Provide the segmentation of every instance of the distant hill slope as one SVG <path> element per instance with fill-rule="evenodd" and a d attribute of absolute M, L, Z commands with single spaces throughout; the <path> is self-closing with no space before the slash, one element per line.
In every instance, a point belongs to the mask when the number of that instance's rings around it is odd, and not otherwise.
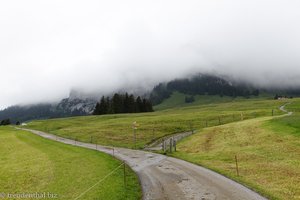
<path fill-rule="evenodd" d="M 198 74 L 191 78 L 180 79 L 176 79 L 172 81 L 165 83 L 161 83 L 154 87 L 154 88 L 150 95 L 150 99 L 155 106 L 161 103 L 166 99 L 170 97 L 173 92 L 179 92 L 184 94 L 193 96 L 196 95 L 214 95 L 235 97 L 243 96 L 241 97 L 259 96 L 259 90 L 251 85 L 243 83 L 237 83 L 231 82 L 220 77 L 211 75 L 203 74 Z M 193 98 L 189 100 L 193 102 Z"/>
<path fill-rule="evenodd" d="M 198 74 L 190 78 L 177 79 L 167 82 L 161 83 L 154 87 L 154 88 L 150 94 L 150 99 L 155 107 L 156 110 L 161 109 L 165 107 L 169 107 L 176 106 L 183 103 L 191 103 L 197 100 L 199 102 L 208 103 L 212 100 L 223 101 L 228 101 L 228 100 L 242 97 L 245 98 L 257 97 L 261 94 L 274 97 L 277 94 L 285 96 L 300 96 L 300 88 L 274 88 L 270 85 L 269 88 L 257 87 L 253 85 L 244 82 L 238 81 L 230 80 L 230 78 L 225 78 L 213 75 L 205 74 Z M 210 98 L 200 98 L 200 96 L 206 96 L 204 95 L 212 96 L 216 97 Z M 227 97 L 225 98 L 217 98 L 217 96 L 222 97 Z"/>
<path fill-rule="evenodd" d="M 27 121 L 33 119 L 44 119 L 48 118 L 53 115 L 52 109 L 53 107 L 53 105 L 49 104 L 36 104 L 38 105 L 22 106 L 12 106 L 0 111 L 0 120 L 3 119 L 9 118 L 13 124 L 14 123 L 17 121 L 22 122 Z"/>
<path fill-rule="evenodd" d="M 86 115 L 91 114 L 94 109 L 96 104 L 96 100 L 91 99 L 87 99 L 71 98 L 70 97 L 60 101 L 59 103 L 49 104 L 50 103 L 21 106 L 12 106 L 0 111 L 0 120 L 8 118 L 14 123 L 18 121 L 20 122 L 24 122 L 36 119 L 45 119 L 63 117 L 75 116 Z"/>
<path fill-rule="evenodd" d="M 268 94 L 261 94 L 258 96 L 251 96 L 246 98 L 244 97 L 232 97 L 228 96 L 212 95 L 194 95 L 194 101 L 192 102 L 186 102 L 186 98 L 190 96 L 176 91 L 171 94 L 169 98 L 163 100 L 162 103 L 158 104 L 159 105 L 154 106 L 154 110 L 156 111 L 160 110 L 169 109 L 177 107 L 193 106 L 217 103 L 223 103 L 228 102 L 239 101 L 253 98 L 260 99 L 272 99 L 273 97 L 272 95 Z"/>
<path fill-rule="evenodd" d="M 168 82 L 157 84 L 150 93 L 139 91 L 137 95 L 149 98 L 154 106 L 154 110 L 160 110 L 180 106 L 205 104 L 215 102 L 226 102 L 234 100 L 232 99 L 259 97 L 263 93 L 269 94 L 269 96 L 275 96 L 275 94 L 286 95 L 299 96 L 300 92 L 300 89 L 274 89 L 257 88 L 252 85 L 240 82 L 233 81 L 228 78 L 205 74 L 197 74 L 190 78 L 176 79 Z M 52 104 L 48 103 L 23 106 L 13 106 L 1 111 L 0 112 L 0 120 L 10 118 L 13 123 L 17 121 L 23 122 L 38 119 L 44 119 L 62 117 L 66 117 L 84 115 L 88 115 L 92 113 L 97 103 L 102 95 L 98 94 L 88 94 L 74 90 L 72 90 L 68 98 L 63 99 L 59 102 Z M 113 96 L 113 91 L 109 94 Z M 124 88 L 124 94 L 126 91 Z"/>

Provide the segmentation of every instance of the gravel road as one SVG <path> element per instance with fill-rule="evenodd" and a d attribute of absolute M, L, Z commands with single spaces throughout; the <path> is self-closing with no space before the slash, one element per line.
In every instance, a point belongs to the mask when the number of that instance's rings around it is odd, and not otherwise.
<path fill-rule="evenodd" d="M 162 150 L 163 144 L 164 141 L 166 145 L 168 148 L 170 143 L 171 138 L 174 142 L 174 140 L 177 142 L 183 139 L 184 138 L 189 136 L 195 133 L 197 131 L 195 130 L 191 131 L 189 131 L 181 133 L 179 133 L 169 136 L 164 137 L 157 140 L 145 147 L 144 150 L 149 151 L 153 151 Z"/>
<path fill-rule="evenodd" d="M 287 113 L 288 117 L 289 116 L 293 114 L 293 112 L 287 111 L 285 108 L 285 106 L 290 104 L 292 103 L 287 103 L 279 107 L 280 110 L 286 113 Z"/>
<path fill-rule="evenodd" d="M 182 160 L 144 151 L 121 148 L 116 148 L 106 147 L 98 145 L 80 142 L 60 137 L 39 131 L 22 128 L 22 130 L 28 131 L 45 138 L 58 141 L 64 143 L 96 150 L 113 155 L 117 158 L 126 162 L 138 175 L 140 179 L 142 187 L 144 200 L 182 200 L 186 199 L 205 200 L 254 200 L 266 199 L 249 189 L 227 178 L 212 171 Z"/>

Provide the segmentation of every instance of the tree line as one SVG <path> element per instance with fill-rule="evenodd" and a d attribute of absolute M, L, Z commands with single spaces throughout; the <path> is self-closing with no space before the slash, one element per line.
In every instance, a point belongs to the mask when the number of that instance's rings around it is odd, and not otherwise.
<path fill-rule="evenodd" d="M 130 113 L 149 112 L 153 112 L 153 109 L 152 104 L 149 100 L 145 98 L 141 98 L 140 96 L 136 97 L 132 94 L 129 95 L 128 93 L 123 94 L 115 93 L 112 97 L 108 97 L 102 96 L 101 100 L 97 103 L 95 108 L 93 112 L 94 115 L 113 114 L 122 113 Z"/>
<path fill-rule="evenodd" d="M 11 123 L 10 119 L 4 119 L 0 121 L 0 126 L 4 126 L 12 124 Z"/>

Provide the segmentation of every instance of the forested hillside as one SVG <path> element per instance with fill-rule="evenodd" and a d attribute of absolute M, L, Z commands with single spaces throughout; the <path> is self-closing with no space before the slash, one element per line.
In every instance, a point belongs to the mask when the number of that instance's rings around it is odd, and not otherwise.
<path fill-rule="evenodd" d="M 161 83 L 156 86 L 153 90 L 150 95 L 150 99 L 155 106 L 160 103 L 165 99 L 169 97 L 175 91 L 189 95 L 215 95 L 236 97 L 239 96 L 248 97 L 252 95 L 257 96 L 259 95 L 259 89 L 249 85 L 240 83 L 236 84 L 230 82 L 220 77 L 209 75 L 205 75 L 201 74 L 190 78 L 180 79 L 176 79 L 172 81 L 165 83 Z M 188 97 L 187 101 L 192 101 L 192 97 Z"/>

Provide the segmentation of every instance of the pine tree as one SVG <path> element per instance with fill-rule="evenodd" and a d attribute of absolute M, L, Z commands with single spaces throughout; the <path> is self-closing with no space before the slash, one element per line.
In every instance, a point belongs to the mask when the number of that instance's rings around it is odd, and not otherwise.
<path fill-rule="evenodd" d="M 100 103 L 98 102 L 95 107 L 94 112 L 93 110 L 93 115 L 99 115 L 100 114 L 99 109 L 100 111 Z"/>
<path fill-rule="evenodd" d="M 136 104 L 134 95 L 131 94 L 128 99 L 128 105 L 129 111 L 127 112 L 132 113 L 136 113 L 137 112 L 135 104 Z"/>
<path fill-rule="evenodd" d="M 139 95 L 136 100 L 136 112 L 142 112 L 143 108 L 143 103 Z"/>
<path fill-rule="evenodd" d="M 106 97 L 102 96 L 101 101 L 97 103 L 93 112 L 94 115 L 112 114 L 119 113 L 126 113 L 147 112 L 152 112 L 153 110 L 152 103 L 148 100 L 144 98 L 143 100 L 139 95 L 135 100 L 135 98 L 133 94 L 129 95 L 128 93 L 122 94 L 115 93 L 112 98 Z"/>
<path fill-rule="evenodd" d="M 145 107 L 145 112 L 153 112 L 154 111 L 152 105 L 152 103 L 148 100 L 146 100 Z"/>
<path fill-rule="evenodd" d="M 104 95 L 101 99 L 99 107 L 99 112 L 100 116 L 102 114 L 108 114 L 108 106 L 106 102 Z"/>
<path fill-rule="evenodd" d="M 142 102 L 142 108 L 141 112 L 147 112 L 147 103 L 146 99 L 143 99 Z"/>
<path fill-rule="evenodd" d="M 113 114 L 114 113 L 112 104 L 112 100 L 108 97 L 106 99 L 106 103 L 108 110 L 108 114 Z"/>
<path fill-rule="evenodd" d="M 0 125 L 6 126 L 4 125 L 10 125 L 11 124 L 10 119 L 5 119 L 1 121 Z"/>
<path fill-rule="evenodd" d="M 124 109 L 123 106 L 122 98 L 120 94 L 116 93 L 115 93 L 112 99 L 112 103 L 113 113 L 122 113 Z"/>
<path fill-rule="evenodd" d="M 128 93 L 126 93 L 123 98 L 123 109 L 124 113 L 130 113 L 130 105 L 128 104 L 130 104 L 129 100 L 129 96 Z"/>

